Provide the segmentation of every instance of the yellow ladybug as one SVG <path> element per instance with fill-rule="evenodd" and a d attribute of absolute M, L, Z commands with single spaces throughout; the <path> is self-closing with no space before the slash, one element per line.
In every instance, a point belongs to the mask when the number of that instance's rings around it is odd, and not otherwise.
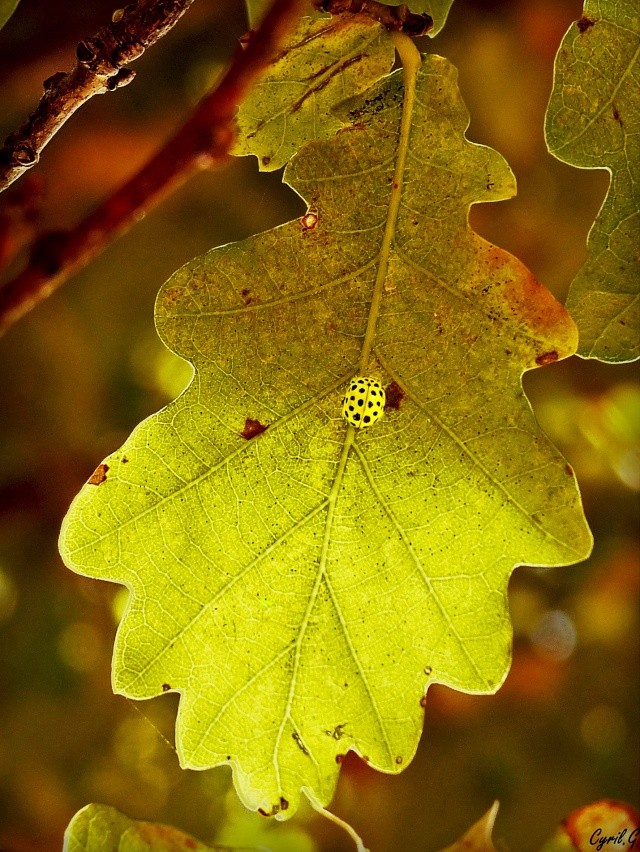
<path fill-rule="evenodd" d="M 353 378 L 343 399 L 342 411 L 345 420 L 356 428 L 365 428 L 370 426 L 382 417 L 386 399 L 385 391 L 382 385 L 375 378 L 358 376 Z"/>

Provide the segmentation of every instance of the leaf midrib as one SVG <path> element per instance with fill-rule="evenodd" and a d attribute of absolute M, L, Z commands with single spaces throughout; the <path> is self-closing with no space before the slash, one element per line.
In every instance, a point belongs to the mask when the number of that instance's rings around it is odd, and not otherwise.
<path fill-rule="evenodd" d="M 417 78 L 421 63 L 420 54 L 408 37 L 398 34 L 393 37 L 403 65 L 403 103 L 395 166 L 385 226 L 367 324 L 359 361 L 359 372 L 364 373 L 367 369 L 375 335 L 384 285 L 386 280 L 404 185 L 404 178 L 415 100 Z M 318 593 L 322 580 L 331 588 L 326 570 L 327 555 L 332 536 L 336 502 L 340 491 L 350 452 L 356 441 L 356 428 L 350 424 L 346 431 L 339 463 L 330 493 L 321 554 L 316 579 L 298 635 L 287 702 L 279 730 L 274 742 L 273 761 L 278 787 L 282 788 L 278 759 L 278 754 L 283 733 L 287 723 L 291 717 L 306 630 L 318 597 Z M 365 681 L 365 685 L 390 755 L 391 747 L 375 698 Z M 362 671 L 355 649 L 345 636 L 355 665 Z"/>

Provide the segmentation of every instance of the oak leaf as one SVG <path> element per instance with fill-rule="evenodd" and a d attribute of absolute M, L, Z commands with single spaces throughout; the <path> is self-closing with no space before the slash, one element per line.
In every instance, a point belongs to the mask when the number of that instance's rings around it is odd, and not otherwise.
<path fill-rule="evenodd" d="M 513 195 L 514 178 L 498 153 L 465 140 L 468 116 L 457 90 L 455 69 L 439 56 L 419 58 L 408 40 L 399 38 L 405 68 L 387 77 L 350 111 L 349 124 L 332 139 L 309 144 L 287 167 L 285 178 L 310 204 L 307 216 L 235 244 L 220 247 L 184 266 L 161 288 L 155 320 L 163 341 L 195 367 L 193 382 L 179 398 L 138 426 L 122 448 L 105 460 L 106 480 L 83 488 L 64 522 L 60 549 L 69 567 L 82 574 L 125 584 L 132 593 L 117 635 L 113 667 L 114 689 L 132 698 L 147 698 L 171 690 L 181 694 L 175 741 L 183 767 L 233 766 L 236 789 L 246 806 L 283 819 L 294 813 L 305 787 L 321 804 L 331 800 L 343 755 L 352 748 L 378 769 L 396 774 L 411 761 L 421 733 L 425 690 L 434 682 L 477 694 L 497 691 L 510 666 L 511 634 L 507 604 L 507 581 L 516 564 L 563 565 L 585 558 L 592 545 L 572 471 L 540 430 L 521 387 L 522 371 L 569 356 L 576 346 L 576 328 L 566 312 L 515 258 L 472 233 L 467 221 L 469 205 Z M 376 377 L 387 389 L 387 411 L 371 429 L 349 427 L 342 416 L 342 396 L 353 374 Z"/>

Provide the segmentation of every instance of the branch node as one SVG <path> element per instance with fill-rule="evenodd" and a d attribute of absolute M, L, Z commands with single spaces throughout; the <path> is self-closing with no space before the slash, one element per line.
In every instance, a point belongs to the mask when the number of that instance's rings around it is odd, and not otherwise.
<path fill-rule="evenodd" d="M 39 155 L 35 148 L 26 142 L 21 142 L 12 147 L 5 148 L 4 151 L 0 151 L 0 163 L 4 164 L 11 168 L 18 167 L 25 170 L 34 166 L 39 161 Z"/>
<path fill-rule="evenodd" d="M 127 68 L 120 68 L 113 76 L 108 79 L 107 84 L 108 91 L 114 91 L 114 90 L 125 86 L 132 82 L 136 75 L 134 70 Z"/>
<path fill-rule="evenodd" d="M 79 63 L 89 68 L 96 59 L 97 53 L 91 40 L 87 39 L 86 41 L 81 41 L 76 48 L 76 57 Z"/>

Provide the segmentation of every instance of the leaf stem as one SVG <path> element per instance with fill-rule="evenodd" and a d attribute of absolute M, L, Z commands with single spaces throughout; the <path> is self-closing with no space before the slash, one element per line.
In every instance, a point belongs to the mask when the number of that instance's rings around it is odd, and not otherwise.
<path fill-rule="evenodd" d="M 388 272 L 390 254 L 394 239 L 397 220 L 403 189 L 405 168 L 415 100 L 417 74 L 421 65 L 421 55 L 409 37 L 401 33 L 392 33 L 391 36 L 403 66 L 404 95 L 397 157 L 391 187 L 391 191 L 387 216 L 380 253 L 378 257 L 378 267 L 367 325 L 359 362 L 359 372 L 366 374 L 373 345 L 384 285 Z"/>
<path fill-rule="evenodd" d="M 357 852 L 370 852 L 367 848 L 360 837 L 350 824 L 343 820 L 339 817 L 322 806 L 320 802 L 309 788 L 304 788 L 304 792 L 313 808 L 320 814 L 330 821 L 341 828 L 348 833 L 356 845 Z"/>
<path fill-rule="evenodd" d="M 125 232 L 166 195 L 177 188 L 195 171 L 225 159 L 234 140 L 234 112 L 254 81 L 268 65 L 288 31 L 292 29 L 306 4 L 306 0 L 273 0 L 269 10 L 244 47 L 238 47 L 226 71 L 216 86 L 200 103 L 182 127 L 136 174 L 72 229 L 42 233 L 32 245 L 27 266 L 0 289 L 0 335 L 76 272 L 104 250 L 109 243 Z"/>

